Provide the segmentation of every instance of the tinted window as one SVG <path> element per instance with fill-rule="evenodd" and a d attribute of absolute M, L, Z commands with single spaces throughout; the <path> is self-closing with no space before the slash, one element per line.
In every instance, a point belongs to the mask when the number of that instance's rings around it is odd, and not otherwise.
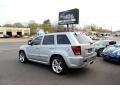
<path fill-rule="evenodd" d="M 57 35 L 57 44 L 70 44 L 70 42 L 67 36 L 65 35 Z"/>
<path fill-rule="evenodd" d="M 42 36 L 40 36 L 36 38 L 32 41 L 32 45 L 40 45 L 41 44 Z"/>
<path fill-rule="evenodd" d="M 44 37 L 43 41 L 43 45 L 53 45 L 54 43 L 54 35 L 48 35 Z"/>

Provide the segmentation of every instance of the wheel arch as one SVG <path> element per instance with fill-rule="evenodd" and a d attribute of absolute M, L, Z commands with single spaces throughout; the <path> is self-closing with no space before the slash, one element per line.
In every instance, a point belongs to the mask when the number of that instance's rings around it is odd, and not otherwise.
<path fill-rule="evenodd" d="M 22 50 L 25 54 L 28 59 L 28 57 L 26 51 L 22 49 L 19 50 L 19 55 Z"/>
<path fill-rule="evenodd" d="M 49 65 L 51 63 L 52 59 L 52 58 L 57 56 L 62 58 L 66 64 L 65 58 L 60 54 L 52 54 L 49 60 Z"/>
<path fill-rule="evenodd" d="M 23 51 L 24 52 L 26 51 L 22 50 L 19 50 L 19 53 Z"/>
<path fill-rule="evenodd" d="M 61 75 L 66 73 L 68 69 L 68 67 L 63 56 L 59 54 L 54 54 L 52 55 L 51 55 L 49 63 L 50 63 L 51 70 L 56 73 L 56 74 Z M 63 59 L 61 60 L 62 66 L 62 71 L 59 73 L 58 73 L 55 71 L 54 71 L 52 63 L 52 59 L 53 57 L 57 57 L 57 56 Z"/>

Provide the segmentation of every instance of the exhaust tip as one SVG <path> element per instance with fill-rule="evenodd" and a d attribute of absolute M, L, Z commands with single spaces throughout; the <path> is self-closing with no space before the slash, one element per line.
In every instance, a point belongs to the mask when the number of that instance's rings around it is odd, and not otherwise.
<path fill-rule="evenodd" d="M 91 62 L 89 63 L 92 64 L 95 62 L 93 61 Z"/>

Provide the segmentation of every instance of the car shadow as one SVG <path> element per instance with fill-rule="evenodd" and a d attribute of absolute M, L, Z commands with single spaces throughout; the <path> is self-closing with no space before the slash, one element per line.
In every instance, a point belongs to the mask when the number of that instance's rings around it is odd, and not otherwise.
<path fill-rule="evenodd" d="M 76 69 L 68 69 L 68 70 L 65 74 L 59 75 L 52 72 L 52 70 L 51 70 L 49 65 L 45 65 L 43 64 L 30 61 L 26 63 L 23 64 L 27 64 L 31 66 L 37 67 L 46 71 L 50 72 L 52 76 L 52 73 L 54 75 L 61 76 L 74 77 L 79 76 L 83 76 L 88 75 L 88 73 L 92 72 L 90 71 L 92 70 L 87 67 Z M 19 60 L 18 62 L 20 63 Z"/>
<path fill-rule="evenodd" d="M 104 62 L 116 65 L 120 66 L 120 63 L 116 62 L 117 61 L 107 60 L 103 60 L 103 62 Z"/>
<path fill-rule="evenodd" d="M 76 76 L 74 77 L 79 76 L 84 76 L 88 74 L 89 72 L 90 74 L 90 69 L 86 67 L 82 68 L 76 69 L 69 69 L 67 73 L 66 72 L 66 76 L 72 77 Z"/>

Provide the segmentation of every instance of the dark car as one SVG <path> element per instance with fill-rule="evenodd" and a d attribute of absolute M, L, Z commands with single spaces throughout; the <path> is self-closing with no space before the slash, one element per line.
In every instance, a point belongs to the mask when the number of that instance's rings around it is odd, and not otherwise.
<path fill-rule="evenodd" d="M 95 41 L 97 42 L 93 43 L 94 48 L 95 46 L 95 51 L 97 52 L 97 56 L 101 57 L 103 53 L 104 48 L 105 48 L 110 45 L 115 43 L 115 41 L 111 40 L 98 40 L 100 41 Z"/>
<path fill-rule="evenodd" d="M 116 43 L 115 45 L 111 45 L 104 49 L 103 52 L 103 59 L 109 61 L 114 61 L 120 63 L 120 42 Z"/>

